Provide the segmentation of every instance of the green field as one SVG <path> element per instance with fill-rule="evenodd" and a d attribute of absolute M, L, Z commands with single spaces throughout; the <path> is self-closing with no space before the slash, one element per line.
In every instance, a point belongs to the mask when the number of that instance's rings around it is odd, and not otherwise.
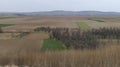
<path fill-rule="evenodd" d="M 16 17 L 0 17 L 0 19 L 5 19 L 14 18 Z"/>
<path fill-rule="evenodd" d="M 95 20 L 93 21 L 100 22 L 104 22 L 106 21 L 100 20 Z"/>
<path fill-rule="evenodd" d="M 14 24 L 0 24 L 0 27 L 4 27 L 11 26 Z"/>
<path fill-rule="evenodd" d="M 52 51 L 59 50 L 63 50 L 64 48 L 62 42 L 58 40 L 54 39 L 45 39 L 42 46 L 41 50 L 44 51 L 50 51 L 48 50 Z"/>
<path fill-rule="evenodd" d="M 77 22 L 78 27 L 83 30 L 86 30 L 90 28 L 91 27 L 86 24 L 87 23 L 81 22 Z"/>

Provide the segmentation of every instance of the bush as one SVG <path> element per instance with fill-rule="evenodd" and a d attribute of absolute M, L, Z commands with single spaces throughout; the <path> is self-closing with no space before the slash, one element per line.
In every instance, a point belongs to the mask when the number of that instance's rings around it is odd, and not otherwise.
<path fill-rule="evenodd" d="M 4 33 L 3 32 L 1 28 L 0 26 L 0 33 Z"/>

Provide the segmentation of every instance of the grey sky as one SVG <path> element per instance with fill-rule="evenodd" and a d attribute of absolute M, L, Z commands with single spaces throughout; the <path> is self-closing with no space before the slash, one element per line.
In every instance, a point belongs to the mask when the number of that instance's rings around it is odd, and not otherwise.
<path fill-rule="evenodd" d="M 0 0 L 0 12 L 28 12 L 41 11 L 45 11 L 60 10 L 75 11 L 80 11 L 89 10 L 104 11 L 113 11 L 120 12 L 120 0 Z"/>

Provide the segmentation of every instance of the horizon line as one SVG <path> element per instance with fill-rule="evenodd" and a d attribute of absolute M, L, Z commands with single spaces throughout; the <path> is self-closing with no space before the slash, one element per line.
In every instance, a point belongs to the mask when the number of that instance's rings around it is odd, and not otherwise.
<path fill-rule="evenodd" d="M 66 11 L 75 12 L 80 12 L 84 11 L 95 12 L 116 12 L 120 13 L 120 12 L 116 11 L 105 11 L 93 10 L 81 10 L 79 11 L 80 10 L 76 11 L 72 10 L 74 11 L 70 10 L 48 10 L 44 11 L 0 11 L 0 13 L 30 13 L 43 12 L 49 12 L 58 11 L 62 11 L 60 12 L 64 11 L 68 12 Z"/>

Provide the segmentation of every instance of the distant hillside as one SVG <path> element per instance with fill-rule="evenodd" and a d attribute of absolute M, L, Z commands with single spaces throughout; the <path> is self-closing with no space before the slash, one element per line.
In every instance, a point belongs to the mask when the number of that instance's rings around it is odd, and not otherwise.
<path fill-rule="evenodd" d="M 120 16 L 120 13 L 118 12 L 108 12 L 94 11 L 48 11 L 44 12 L 32 12 L 18 13 L 0 13 L 0 16 Z"/>
<path fill-rule="evenodd" d="M 3 16 L 11 16 L 9 17 L 14 16 L 27 16 L 25 14 L 21 13 L 13 13 L 7 12 L 3 13 L 4 12 L 0 13 L 0 17 Z"/>

